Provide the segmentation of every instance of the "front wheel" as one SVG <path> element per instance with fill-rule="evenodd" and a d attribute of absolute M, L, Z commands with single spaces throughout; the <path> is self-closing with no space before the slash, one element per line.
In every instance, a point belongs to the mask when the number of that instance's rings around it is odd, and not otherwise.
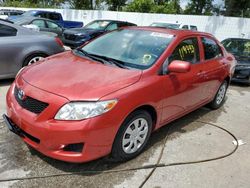
<path fill-rule="evenodd" d="M 112 152 L 112 159 L 115 161 L 125 161 L 133 158 L 141 153 L 145 147 L 148 141 L 151 134 L 152 126 L 152 118 L 150 114 L 146 111 L 142 110 L 138 111 L 136 111 L 127 117 L 126 119 L 120 128 L 117 134 L 113 145 Z"/>
<path fill-rule="evenodd" d="M 35 54 L 31 55 L 25 59 L 25 61 L 23 63 L 23 67 L 26 66 L 28 66 L 41 60 L 47 56 L 48 55 L 42 54 Z"/>
<path fill-rule="evenodd" d="M 213 100 L 209 105 L 209 107 L 213 108 L 211 109 L 216 109 L 220 108 L 223 104 L 224 103 L 227 90 L 228 86 L 228 82 L 225 80 L 220 86 Z"/>

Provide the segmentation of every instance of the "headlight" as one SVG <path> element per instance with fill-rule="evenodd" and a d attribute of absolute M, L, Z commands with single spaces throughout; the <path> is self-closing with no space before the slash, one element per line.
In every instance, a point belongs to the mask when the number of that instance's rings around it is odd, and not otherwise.
<path fill-rule="evenodd" d="M 117 104 L 117 100 L 108 100 L 108 101 L 88 102 L 71 102 L 67 104 L 64 105 L 57 113 L 55 117 L 56 120 L 81 120 L 94 117 L 100 115 L 109 111 Z"/>

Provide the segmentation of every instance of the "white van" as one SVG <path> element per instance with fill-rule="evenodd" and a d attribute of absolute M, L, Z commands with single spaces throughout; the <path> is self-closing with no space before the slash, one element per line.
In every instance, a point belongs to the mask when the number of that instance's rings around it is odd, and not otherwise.
<path fill-rule="evenodd" d="M 197 26 L 193 25 L 178 23 L 174 23 L 158 22 L 154 22 L 149 26 L 156 27 L 161 27 L 171 29 L 180 29 L 193 30 L 197 30 L 195 31 L 199 30 L 197 28 Z"/>

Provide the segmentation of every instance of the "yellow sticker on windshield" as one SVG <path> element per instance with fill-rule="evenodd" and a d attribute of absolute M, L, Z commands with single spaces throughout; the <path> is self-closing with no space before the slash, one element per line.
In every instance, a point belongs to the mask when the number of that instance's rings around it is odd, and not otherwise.
<path fill-rule="evenodd" d="M 150 54 L 144 54 L 143 59 L 142 65 L 143 64 L 149 64 L 150 61 L 152 57 Z"/>

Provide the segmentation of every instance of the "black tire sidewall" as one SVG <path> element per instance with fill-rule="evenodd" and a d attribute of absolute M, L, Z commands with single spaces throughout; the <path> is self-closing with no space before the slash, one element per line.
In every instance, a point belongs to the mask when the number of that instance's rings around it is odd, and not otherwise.
<path fill-rule="evenodd" d="M 228 85 L 227 81 L 226 80 L 224 81 L 223 82 L 218 89 L 215 96 L 213 100 L 210 104 L 210 107 L 213 109 L 218 109 L 219 108 L 224 104 L 227 91 Z M 226 90 L 222 101 L 220 101 L 222 102 L 218 104 L 217 101 L 218 94 L 220 90 L 220 89 L 225 83 L 226 85 Z"/>
<path fill-rule="evenodd" d="M 127 117 L 119 129 L 114 142 L 112 150 L 112 157 L 114 161 L 124 161 L 129 160 L 135 157 L 141 153 L 145 148 L 147 144 L 151 134 L 152 130 L 152 118 L 150 114 L 146 111 L 142 110 L 140 110 L 132 113 Z M 148 124 L 148 133 L 144 142 L 142 146 L 135 152 L 131 154 L 128 154 L 124 152 L 122 146 L 122 142 L 124 134 L 128 127 L 134 120 L 139 119 L 137 118 L 142 118 L 146 120 Z"/>
<path fill-rule="evenodd" d="M 24 61 L 22 66 L 24 67 L 28 65 L 29 61 L 35 57 L 43 57 L 44 58 L 48 56 L 46 55 L 41 53 L 38 53 L 30 55 L 27 57 L 26 58 Z"/>

